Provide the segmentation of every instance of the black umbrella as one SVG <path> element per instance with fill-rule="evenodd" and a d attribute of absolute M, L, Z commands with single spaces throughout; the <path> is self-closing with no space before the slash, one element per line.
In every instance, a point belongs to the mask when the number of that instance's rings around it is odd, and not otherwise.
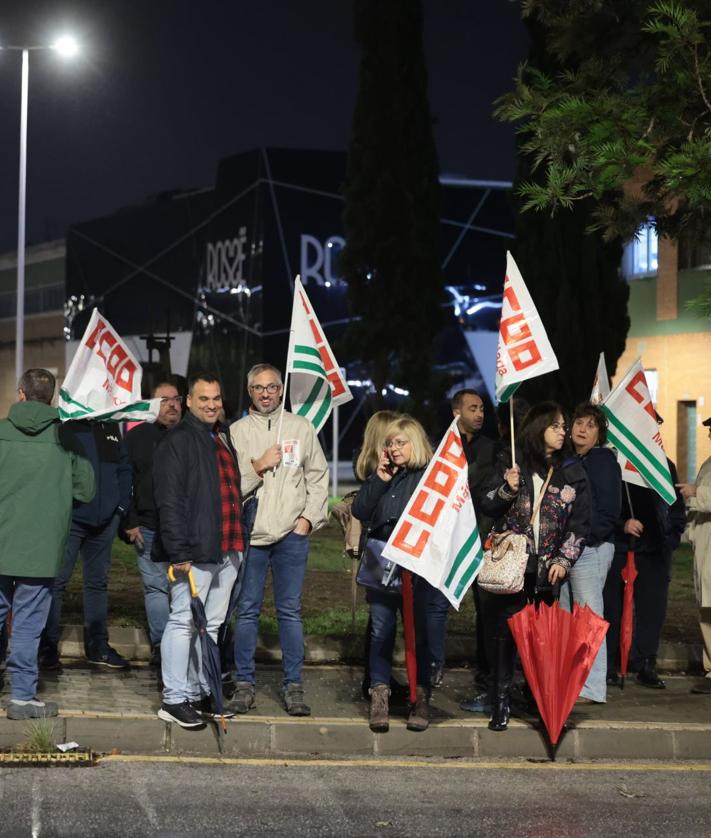
<path fill-rule="evenodd" d="M 216 641 L 212 639 L 207 630 L 207 620 L 203 603 L 199 597 L 191 569 L 187 574 L 191 595 L 191 612 L 200 643 L 202 673 L 210 691 L 214 717 L 220 718 L 225 734 L 227 730 L 224 714 L 224 707 L 222 687 L 220 650 Z M 167 573 L 171 581 L 176 581 L 172 565 Z"/>

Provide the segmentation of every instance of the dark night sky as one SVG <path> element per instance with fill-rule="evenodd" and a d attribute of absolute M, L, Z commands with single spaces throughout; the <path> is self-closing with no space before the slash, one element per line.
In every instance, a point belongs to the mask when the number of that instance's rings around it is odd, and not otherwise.
<path fill-rule="evenodd" d="M 31 54 L 28 165 L 28 242 L 62 236 L 67 224 L 101 215 L 165 189 L 213 185 L 219 158 L 260 145 L 347 149 L 356 90 L 359 55 L 352 35 L 351 0 L 2 0 L 0 7 L 0 43 L 50 43 L 59 30 L 71 30 L 83 41 L 84 55 L 69 65 L 51 52 Z M 491 119 L 491 101 L 509 88 L 518 62 L 526 56 L 526 39 L 517 2 L 509 0 L 424 0 L 426 45 L 430 83 L 430 99 L 442 171 L 486 179 L 511 179 L 514 173 L 513 131 Z M 16 238 L 20 68 L 19 53 L 0 52 L 0 251 L 14 248 Z"/>

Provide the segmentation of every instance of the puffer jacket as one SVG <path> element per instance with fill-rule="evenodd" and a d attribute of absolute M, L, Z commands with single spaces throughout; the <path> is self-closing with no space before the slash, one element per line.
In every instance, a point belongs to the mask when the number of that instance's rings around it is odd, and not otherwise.
<path fill-rule="evenodd" d="M 499 533 L 509 530 L 526 535 L 528 542 L 529 563 L 526 571 L 537 573 L 538 587 L 544 587 L 548 568 L 555 563 L 569 570 L 579 556 L 589 536 L 591 523 L 592 501 L 589 483 L 584 467 L 576 458 L 571 458 L 555 468 L 540 508 L 538 546 L 536 550 L 531 516 L 533 511 L 533 475 L 525 466 L 521 466 L 521 479 L 518 494 L 509 494 L 503 475 L 510 463 L 510 454 L 504 454 L 498 465 L 498 474 L 494 477 L 480 500 L 483 511 L 496 521 L 493 531 Z"/>
<path fill-rule="evenodd" d="M 256 493 L 258 506 L 249 544 L 257 546 L 267 546 L 280 540 L 293 530 L 299 517 L 307 518 L 314 532 L 326 523 L 328 512 L 328 466 L 312 424 L 303 417 L 284 411 L 281 437 L 282 461 L 275 470 L 269 470 L 260 477 L 251 465 L 270 447 L 276 445 L 281 407 L 269 414 L 252 411 L 230 427 L 231 440 L 237 454 L 240 468 L 242 494 L 245 499 Z"/>

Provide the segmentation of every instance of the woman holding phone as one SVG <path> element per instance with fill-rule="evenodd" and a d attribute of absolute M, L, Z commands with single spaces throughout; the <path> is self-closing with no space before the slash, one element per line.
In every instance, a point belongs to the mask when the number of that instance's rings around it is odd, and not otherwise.
<path fill-rule="evenodd" d="M 365 480 L 353 503 L 353 514 L 365 524 L 361 555 L 370 545 L 386 542 L 414 492 L 432 456 L 432 449 L 421 424 L 407 414 L 390 423 L 386 430 L 385 441 L 376 470 Z M 369 724 L 374 732 L 386 732 L 389 728 L 389 703 L 392 660 L 398 615 L 403 603 L 399 589 L 377 583 L 366 587 L 366 597 L 370 610 L 370 643 L 369 662 L 371 698 Z M 407 724 L 408 730 L 425 731 L 429 723 L 430 672 L 431 656 L 427 639 L 426 608 L 430 587 L 426 581 L 413 574 L 417 667 L 417 699 L 411 710 Z"/>

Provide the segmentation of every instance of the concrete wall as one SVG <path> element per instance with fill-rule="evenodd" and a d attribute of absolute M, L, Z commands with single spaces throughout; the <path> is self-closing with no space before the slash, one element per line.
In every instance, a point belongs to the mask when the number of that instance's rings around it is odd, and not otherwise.
<path fill-rule="evenodd" d="M 65 342 L 63 337 L 64 315 L 61 311 L 25 317 L 24 368 L 39 367 L 47 368 L 57 375 L 60 384 L 65 374 Z M 10 406 L 16 399 L 15 362 L 15 319 L 0 320 L 0 417 L 6 416 Z"/>
<path fill-rule="evenodd" d="M 709 274 L 704 271 L 683 271 L 678 274 L 678 283 L 670 282 L 668 277 L 664 278 L 665 289 L 660 290 L 657 277 L 630 281 L 630 310 L 631 326 L 624 353 L 618 362 L 617 376 L 621 375 L 641 355 L 645 369 L 657 369 L 659 382 L 657 409 L 664 420 L 661 430 L 666 452 L 675 463 L 680 464 L 686 462 L 685 428 L 680 427 L 679 417 L 683 414 L 683 403 L 695 402 L 697 415 L 695 432 L 696 450 L 695 463 L 690 464 L 694 473 L 711 453 L 711 443 L 708 439 L 708 430 L 700 423 L 711 415 L 711 322 L 686 310 L 686 302 L 700 293 Z M 669 297 L 669 285 L 677 288 L 677 316 L 672 318 L 673 307 Z"/>

